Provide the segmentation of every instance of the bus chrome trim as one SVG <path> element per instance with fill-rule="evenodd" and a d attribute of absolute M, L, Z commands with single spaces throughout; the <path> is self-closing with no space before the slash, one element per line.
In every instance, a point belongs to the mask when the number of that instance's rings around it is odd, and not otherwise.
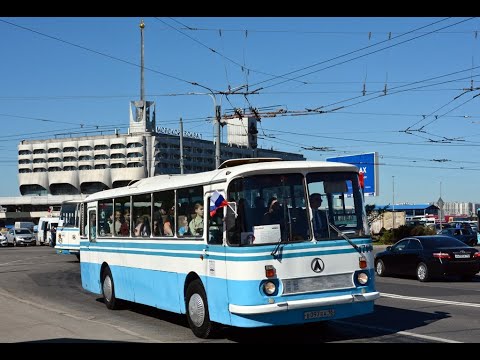
<path fill-rule="evenodd" d="M 281 303 L 261 305 L 241 305 L 229 304 L 229 311 L 234 314 L 243 315 L 250 315 L 270 313 L 285 311 L 324 306 L 346 304 L 356 302 L 366 302 L 378 299 L 380 296 L 380 292 L 370 292 L 370 293 L 335 296 L 317 299 L 298 300 L 282 302 Z"/>
<path fill-rule="evenodd" d="M 282 280 L 283 286 L 283 295 L 288 295 L 312 292 L 325 291 L 354 288 L 355 286 L 353 279 L 353 271 L 348 273 L 340 274 L 325 275 L 313 277 L 309 277 L 286 279 Z"/>

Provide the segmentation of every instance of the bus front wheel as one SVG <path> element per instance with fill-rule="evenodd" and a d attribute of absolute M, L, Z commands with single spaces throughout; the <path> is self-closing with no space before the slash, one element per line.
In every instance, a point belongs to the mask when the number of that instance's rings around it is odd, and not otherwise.
<path fill-rule="evenodd" d="M 117 300 L 115 296 L 115 291 L 113 277 L 111 271 L 109 267 L 105 267 L 102 273 L 102 292 L 105 304 L 107 308 L 113 310 L 118 308 Z"/>
<path fill-rule="evenodd" d="M 200 338 L 206 338 L 211 337 L 214 331 L 214 326 L 209 317 L 208 305 L 205 290 L 200 280 L 198 279 L 191 282 L 188 286 L 186 293 L 186 313 L 189 325 L 193 333 Z"/>

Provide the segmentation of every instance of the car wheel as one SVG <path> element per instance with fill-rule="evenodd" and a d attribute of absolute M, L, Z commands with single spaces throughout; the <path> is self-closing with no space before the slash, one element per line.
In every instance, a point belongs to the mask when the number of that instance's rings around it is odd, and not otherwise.
<path fill-rule="evenodd" d="M 417 265 L 417 268 L 416 273 L 418 281 L 424 282 L 428 281 L 430 277 L 427 265 L 424 263 L 422 262 Z"/>
<path fill-rule="evenodd" d="M 378 276 L 383 277 L 381 276 L 386 276 L 386 268 L 383 261 L 382 260 L 378 260 L 375 267 L 376 272 Z"/>
<path fill-rule="evenodd" d="M 186 293 L 186 313 L 189 325 L 193 333 L 200 338 L 206 338 L 211 337 L 214 331 L 214 326 L 210 319 L 207 300 L 205 291 L 201 281 L 198 279 L 191 282 L 188 286 Z"/>
<path fill-rule="evenodd" d="M 102 273 L 102 292 L 105 304 L 107 308 L 113 310 L 118 308 L 118 302 L 115 296 L 115 291 L 113 277 L 110 269 L 107 265 Z"/>

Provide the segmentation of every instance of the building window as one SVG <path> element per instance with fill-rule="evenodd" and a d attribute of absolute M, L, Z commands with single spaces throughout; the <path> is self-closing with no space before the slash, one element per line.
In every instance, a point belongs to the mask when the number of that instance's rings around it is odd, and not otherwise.
<path fill-rule="evenodd" d="M 110 149 L 124 149 L 125 147 L 125 145 L 123 144 L 111 144 Z"/>
<path fill-rule="evenodd" d="M 95 155 L 94 159 L 97 160 L 105 160 L 109 159 L 109 156 L 105 154 L 98 154 L 100 155 Z"/>
<path fill-rule="evenodd" d="M 127 168 L 129 168 L 142 167 L 143 165 L 141 163 L 137 162 L 132 162 L 128 164 L 127 163 Z"/>
<path fill-rule="evenodd" d="M 103 144 L 99 145 L 95 145 L 94 150 L 109 150 L 109 147 L 106 145 Z"/>
<path fill-rule="evenodd" d="M 127 153 L 127 158 L 139 158 L 143 157 L 143 154 L 137 152 L 133 152 L 128 154 Z"/>
<path fill-rule="evenodd" d="M 112 159 L 121 159 L 125 158 L 125 155 L 124 154 L 120 154 L 116 153 L 118 154 L 113 154 L 109 157 Z"/>
<path fill-rule="evenodd" d="M 125 164 L 119 163 L 114 164 L 116 163 L 110 165 L 112 166 L 110 166 L 112 169 L 117 168 L 125 168 L 126 166 Z"/>
<path fill-rule="evenodd" d="M 80 146 L 79 149 L 79 151 L 91 151 L 94 149 L 90 146 Z"/>

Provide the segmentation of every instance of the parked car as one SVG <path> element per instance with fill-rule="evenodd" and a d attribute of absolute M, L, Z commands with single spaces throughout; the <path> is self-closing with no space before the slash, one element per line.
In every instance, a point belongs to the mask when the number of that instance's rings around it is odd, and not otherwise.
<path fill-rule="evenodd" d="M 8 243 L 7 238 L 5 233 L 0 233 L 0 246 L 8 246 Z"/>
<path fill-rule="evenodd" d="M 458 275 L 465 279 L 470 279 L 476 275 L 480 270 L 480 253 L 476 248 L 469 246 L 457 239 L 442 235 L 432 235 L 428 236 L 418 236 L 405 238 L 399 241 L 392 246 L 388 246 L 385 251 L 376 254 L 374 262 L 376 272 L 378 276 L 396 275 L 415 275 L 419 281 L 425 282 L 435 277 L 440 277 L 446 275 Z"/>
<path fill-rule="evenodd" d="M 19 245 L 27 246 L 28 245 L 36 245 L 36 241 L 35 237 L 31 231 L 29 229 L 25 228 L 13 228 L 8 231 L 6 235 L 7 237 L 8 245 L 16 246 Z"/>
<path fill-rule="evenodd" d="M 473 246 L 477 245 L 477 236 L 476 232 L 472 230 L 470 226 L 468 226 L 470 225 L 459 228 L 453 227 L 444 229 L 437 233 L 439 234 L 448 236 L 453 237 L 463 242 L 468 245 Z"/>

